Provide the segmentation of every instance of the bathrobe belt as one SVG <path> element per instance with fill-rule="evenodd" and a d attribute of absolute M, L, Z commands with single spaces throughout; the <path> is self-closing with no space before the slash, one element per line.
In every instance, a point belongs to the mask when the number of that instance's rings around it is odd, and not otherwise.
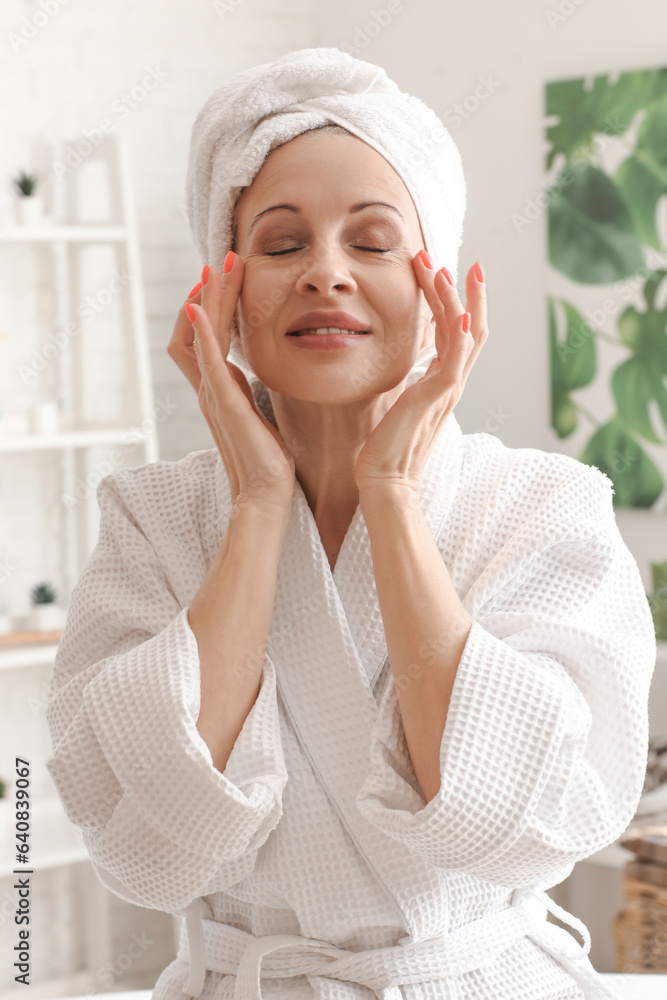
<path fill-rule="evenodd" d="M 376 949 L 353 951 L 339 948 L 326 941 L 292 934 L 279 934 L 258 937 L 213 919 L 210 905 L 200 896 L 188 906 L 176 956 L 190 966 L 189 978 L 183 990 L 185 996 L 199 998 L 207 970 L 236 976 L 234 1000 L 261 1000 L 260 977 L 283 978 L 298 976 L 322 976 L 363 985 L 376 992 L 394 987 L 384 1000 L 402 1000 L 398 985 L 413 984 L 460 975 L 492 962 L 515 941 L 525 936 L 531 938 L 569 971 L 582 988 L 587 999 L 618 1000 L 618 994 L 601 979 L 587 959 L 591 941 L 586 925 L 557 905 L 544 891 L 523 888 L 515 890 L 509 907 L 476 920 L 440 937 Z M 578 931 L 585 943 L 581 945 L 563 929 L 546 920 L 548 910 Z"/>

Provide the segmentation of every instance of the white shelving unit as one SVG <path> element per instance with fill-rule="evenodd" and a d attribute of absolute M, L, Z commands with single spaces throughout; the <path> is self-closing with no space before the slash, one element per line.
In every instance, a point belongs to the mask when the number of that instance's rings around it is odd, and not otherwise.
<path fill-rule="evenodd" d="M 53 260 L 55 311 L 53 326 L 56 334 L 69 339 L 68 348 L 58 351 L 58 400 L 60 404 L 62 431 L 52 435 L 2 435 L 0 429 L 0 453 L 26 454 L 47 451 L 60 451 L 61 495 L 73 495 L 76 482 L 86 479 L 86 450 L 103 446 L 139 445 L 141 452 L 132 464 L 157 461 L 158 455 L 149 349 L 137 228 L 131 189 L 127 154 L 121 136 L 107 135 L 85 160 L 88 167 L 95 162 L 103 167 L 107 182 L 111 217 L 105 225 L 74 222 L 77 203 L 77 170 L 54 174 L 53 216 L 43 226 L 14 226 L 1 233 L 0 253 L 8 253 L 19 245 L 50 250 Z M 103 244 L 114 246 L 118 269 L 129 277 L 118 298 L 121 306 L 127 377 L 124 412 L 126 419 L 121 426 L 86 426 L 83 410 L 85 369 L 80 338 L 67 334 L 75 320 L 75 305 L 80 299 L 77 269 L 81 247 Z M 62 560 L 62 590 L 66 601 L 95 542 L 98 528 L 97 509 L 93 498 L 80 509 L 63 505 Z M 64 163 L 65 140 L 53 147 L 53 163 Z"/>
<path fill-rule="evenodd" d="M 85 248 L 96 244 L 112 247 L 119 272 L 128 277 L 117 293 L 125 377 L 121 405 L 122 421 L 110 424 L 87 419 L 84 406 L 87 369 L 81 337 L 69 336 L 66 349 L 61 349 L 53 361 L 61 430 L 52 434 L 13 434 L 0 432 L 0 461 L 42 462 L 47 459 L 57 464 L 60 498 L 58 502 L 60 576 L 58 589 L 61 603 L 66 608 L 74 586 L 97 540 L 99 517 L 94 485 L 77 504 L 66 504 L 63 498 L 74 496 L 78 483 L 90 481 L 90 456 L 111 448 L 124 458 L 115 467 L 124 468 L 158 460 L 158 446 L 138 236 L 127 155 L 121 136 L 107 135 L 85 160 L 96 164 L 107 183 L 109 220 L 97 223 L 79 221 L 76 168 L 53 178 L 53 212 L 43 225 L 10 227 L 0 234 L 0 256 L 32 249 L 36 267 L 51 263 L 53 279 L 49 289 L 54 303 L 51 330 L 65 338 L 77 317 L 77 303 L 81 302 L 80 268 Z M 88 970 L 97 970 L 110 958 L 109 893 L 96 876 L 77 828 L 72 826 L 56 794 L 33 798 L 30 861 L 36 875 L 47 871 L 57 884 L 68 866 L 77 865 L 84 889 L 86 914 L 81 923 Z M 43 687 L 49 680 L 58 643 L 0 645 L 0 680 L 10 692 L 39 680 Z M 30 986 L 33 998 L 99 992 L 99 984 L 91 972 L 81 971 Z M 13 855 L 6 844 L 0 862 L 0 891 L 10 893 Z M 64 162 L 64 148 L 78 139 L 64 139 L 52 148 L 52 163 Z M 8 708 L 0 698 L 0 735 L 9 728 L 2 716 Z M 26 719 L 26 723 L 47 727 L 44 710 L 35 718 Z M 19 747 L 3 748 L 5 760 L 23 750 Z M 16 989 L 2 994 L 9 1000 L 24 993 L 19 984 Z"/>
<path fill-rule="evenodd" d="M 122 444 L 129 434 L 135 432 L 136 428 L 125 427 L 116 429 L 93 431 L 72 431 L 48 435 L 33 434 L 13 435 L 4 437 L 0 436 L 0 452 L 20 452 L 54 450 L 91 447 L 109 444 Z"/>

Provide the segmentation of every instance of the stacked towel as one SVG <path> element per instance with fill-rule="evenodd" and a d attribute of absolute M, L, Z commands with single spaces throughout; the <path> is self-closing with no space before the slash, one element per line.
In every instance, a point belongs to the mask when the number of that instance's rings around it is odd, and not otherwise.
<path fill-rule="evenodd" d="M 195 119 L 191 137 L 186 184 L 187 208 L 192 234 L 203 263 L 211 263 L 222 270 L 222 262 L 231 245 L 233 208 L 240 189 L 251 184 L 271 150 L 306 131 L 331 122 L 340 124 L 384 156 L 404 182 L 415 204 L 428 252 L 436 267 L 447 266 L 455 280 L 466 205 L 466 187 L 460 154 L 448 131 L 434 112 L 419 99 L 402 92 L 381 67 L 359 60 L 336 48 L 310 48 L 291 52 L 271 63 L 263 64 L 241 72 L 211 94 Z M 421 352 L 408 384 L 423 373 L 436 352 L 431 345 Z M 231 344 L 230 359 L 248 371 Z"/>

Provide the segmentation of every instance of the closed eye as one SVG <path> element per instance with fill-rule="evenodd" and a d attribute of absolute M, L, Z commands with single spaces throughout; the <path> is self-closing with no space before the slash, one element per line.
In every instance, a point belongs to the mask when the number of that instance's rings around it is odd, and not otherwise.
<path fill-rule="evenodd" d="M 274 256 L 282 255 L 302 249 L 304 248 L 295 247 L 284 250 L 271 252 L 267 251 L 265 255 Z M 363 250 L 370 252 L 384 253 L 391 252 L 387 249 L 384 249 L 371 247 L 354 246 L 353 248 Z"/>

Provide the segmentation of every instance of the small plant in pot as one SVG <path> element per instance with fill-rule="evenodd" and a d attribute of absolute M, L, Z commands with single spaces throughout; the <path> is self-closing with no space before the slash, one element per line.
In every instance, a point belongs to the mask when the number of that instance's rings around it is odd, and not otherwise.
<path fill-rule="evenodd" d="M 56 602 L 57 593 L 54 587 L 48 582 L 42 582 L 35 585 L 31 591 L 32 608 L 29 617 L 29 627 L 37 631 L 49 631 L 59 629 L 62 624 L 62 610 Z"/>
<path fill-rule="evenodd" d="M 0 779 L 0 847 L 2 847 L 3 852 L 10 842 L 12 830 L 11 825 L 12 817 L 11 804 L 7 792 L 7 786 L 4 780 Z"/>
<path fill-rule="evenodd" d="M 18 197 L 16 201 L 16 217 L 19 225 L 36 225 L 43 221 L 43 202 L 41 197 L 35 193 L 39 178 L 22 170 L 13 180 L 13 184 Z"/>

